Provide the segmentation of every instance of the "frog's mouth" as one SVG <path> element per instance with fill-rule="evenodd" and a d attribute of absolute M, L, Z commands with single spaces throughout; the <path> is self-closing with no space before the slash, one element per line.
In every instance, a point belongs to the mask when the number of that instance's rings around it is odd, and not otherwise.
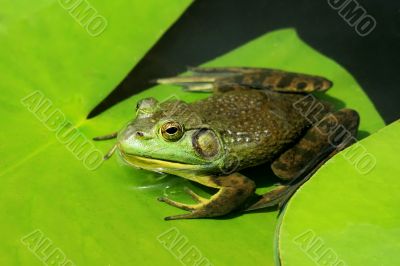
<path fill-rule="evenodd" d="M 205 166 L 199 165 L 188 164 L 174 161 L 163 160 L 157 159 L 136 155 L 126 153 L 118 149 L 120 155 L 124 161 L 133 166 L 139 168 L 151 171 L 169 173 L 173 174 L 178 175 L 183 172 L 191 172 L 198 171 L 205 168 Z"/>

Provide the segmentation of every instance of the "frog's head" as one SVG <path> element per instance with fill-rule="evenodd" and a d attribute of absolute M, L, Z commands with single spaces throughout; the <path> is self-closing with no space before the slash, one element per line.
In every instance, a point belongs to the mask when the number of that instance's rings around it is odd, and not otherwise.
<path fill-rule="evenodd" d="M 137 167 L 153 171 L 182 175 L 185 171 L 190 173 L 213 172 L 217 171 L 224 157 L 224 151 L 220 135 L 202 123 L 201 118 L 184 102 L 177 100 L 171 100 L 160 103 L 153 98 L 147 98 L 138 102 L 136 109 L 136 118 L 118 133 L 117 146 L 121 157 L 128 163 Z"/>

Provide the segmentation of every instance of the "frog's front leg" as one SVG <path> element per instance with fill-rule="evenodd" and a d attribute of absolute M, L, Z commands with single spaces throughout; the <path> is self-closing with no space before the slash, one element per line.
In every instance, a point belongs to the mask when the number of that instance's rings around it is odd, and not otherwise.
<path fill-rule="evenodd" d="M 118 132 L 114 132 L 106 135 L 94 137 L 93 140 L 97 141 L 108 140 L 116 138 L 118 134 Z"/>
<path fill-rule="evenodd" d="M 118 133 L 119 132 L 114 132 L 106 135 L 95 137 L 92 139 L 95 141 L 100 141 L 113 139 L 117 137 Z M 117 148 L 117 147 L 116 143 L 107 153 L 103 158 L 103 160 L 108 160 L 114 153 Z"/>
<path fill-rule="evenodd" d="M 165 220 L 184 219 L 221 216 L 231 212 L 241 206 L 254 193 L 255 185 L 253 181 L 238 173 L 234 173 L 227 176 L 221 176 L 215 177 L 211 176 L 199 177 L 193 180 L 207 186 L 220 189 L 219 191 L 209 199 L 202 198 L 186 188 L 186 192 L 194 198 L 197 202 L 196 204 L 187 204 L 176 202 L 164 197 L 159 198 L 159 200 L 175 207 L 189 211 L 189 213 L 166 217 Z"/>

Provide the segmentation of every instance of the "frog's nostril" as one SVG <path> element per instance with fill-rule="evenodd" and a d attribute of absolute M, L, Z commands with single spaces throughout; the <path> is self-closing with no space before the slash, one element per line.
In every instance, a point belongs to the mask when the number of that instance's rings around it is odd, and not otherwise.
<path fill-rule="evenodd" d="M 137 131 L 136 134 L 137 137 L 143 137 L 144 135 L 144 133 L 139 131 Z"/>

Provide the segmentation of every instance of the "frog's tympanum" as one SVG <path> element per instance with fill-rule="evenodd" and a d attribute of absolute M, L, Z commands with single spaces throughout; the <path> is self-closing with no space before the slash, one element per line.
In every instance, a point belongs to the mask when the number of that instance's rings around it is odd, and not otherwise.
<path fill-rule="evenodd" d="M 188 213 L 167 217 L 165 220 L 222 216 L 238 209 L 251 210 L 282 204 L 323 163 L 333 155 L 354 142 L 359 122 L 359 117 L 356 111 L 349 109 L 334 111 L 329 103 L 317 99 L 309 93 L 316 91 L 326 91 L 333 83 L 322 77 L 261 68 L 191 68 L 193 75 L 159 79 L 157 83 L 182 85 L 188 91 L 214 92 L 210 97 L 189 104 L 176 99 L 159 102 L 153 98 L 145 98 L 137 103 L 136 116 L 127 126 L 117 133 L 95 139 L 104 139 L 117 138 L 116 145 L 106 157 L 111 156 L 115 149 L 129 165 L 143 169 L 176 175 L 218 190 L 216 194 L 208 198 L 202 198 L 187 188 L 186 192 L 196 201 L 196 204 L 183 204 L 161 196 L 158 200 L 187 211 Z M 275 174 L 282 179 L 283 184 L 256 199 L 254 195 L 255 182 L 240 173 L 242 169 L 266 163 L 269 164 Z"/>

